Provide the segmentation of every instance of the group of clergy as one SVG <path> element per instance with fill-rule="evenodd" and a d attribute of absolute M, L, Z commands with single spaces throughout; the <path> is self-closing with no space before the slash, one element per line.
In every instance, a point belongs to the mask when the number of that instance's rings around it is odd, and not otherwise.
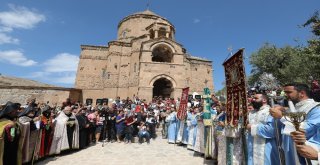
<path fill-rule="evenodd" d="M 43 158 L 50 155 L 57 154 L 64 150 L 75 149 L 79 148 L 79 126 L 75 114 L 71 112 L 72 108 L 69 106 L 65 106 L 61 112 L 54 119 L 51 109 L 48 105 L 38 106 L 31 103 L 24 107 L 17 103 L 8 102 L 1 107 L 0 116 L 0 165 L 18 165 L 30 163 L 33 164 L 35 160 Z"/>
<path fill-rule="evenodd" d="M 211 106 L 210 111 L 212 120 L 211 125 L 204 122 L 204 106 L 206 102 L 201 102 L 197 105 L 188 107 L 187 117 L 183 120 L 178 120 L 176 108 L 172 107 L 168 113 L 165 120 L 168 128 L 168 143 L 174 143 L 187 145 L 187 148 L 201 154 L 206 158 L 211 158 L 217 160 L 218 165 L 232 164 L 235 165 L 241 164 L 254 165 L 289 165 L 320 164 L 320 103 L 315 101 L 312 97 L 310 89 L 308 85 L 299 83 L 293 83 L 282 86 L 282 93 L 286 96 L 289 106 L 284 105 L 281 101 L 274 103 L 276 97 L 263 92 L 252 94 L 247 110 L 247 125 L 242 122 L 243 113 L 241 111 L 238 127 L 227 126 L 225 121 L 227 117 L 225 111 L 226 107 L 223 103 L 219 103 L 213 95 L 210 104 Z M 295 115 L 301 114 L 298 118 Z M 299 127 L 296 123 L 300 123 Z"/>

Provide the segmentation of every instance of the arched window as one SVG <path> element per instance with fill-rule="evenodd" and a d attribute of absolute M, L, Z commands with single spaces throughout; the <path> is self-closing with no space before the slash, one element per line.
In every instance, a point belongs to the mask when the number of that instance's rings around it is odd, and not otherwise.
<path fill-rule="evenodd" d="M 86 105 L 92 105 L 93 101 L 93 99 L 89 98 L 87 98 L 86 101 Z"/>
<path fill-rule="evenodd" d="M 158 34 L 159 32 L 158 36 L 161 37 L 166 37 L 166 29 L 162 27 L 160 29 L 159 27 L 159 31 Z"/>
<path fill-rule="evenodd" d="M 154 39 L 155 35 L 153 29 L 152 29 L 149 31 L 150 35 L 150 39 Z"/>
<path fill-rule="evenodd" d="M 165 45 L 161 45 L 157 46 L 157 47 L 153 49 L 152 54 L 152 61 L 155 62 L 166 62 L 170 63 L 173 62 L 173 53 L 169 47 Z"/>

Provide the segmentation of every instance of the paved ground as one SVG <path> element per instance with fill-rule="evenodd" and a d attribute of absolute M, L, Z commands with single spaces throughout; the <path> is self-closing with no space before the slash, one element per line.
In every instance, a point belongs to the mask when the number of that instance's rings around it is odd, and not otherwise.
<path fill-rule="evenodd" d="M 168 144 L 166 140 L 160 138 L 153 140 L 152 139 L 150 144 L 142 143 L 144 144 L 131 143 L 133 144 L 115 143 L 105 143 L 104 147 L 99 143 L 95 145 L 82 150 L 54 157 L 50 157 L 42 161 L 35 163 L 38 165 L 203 165 L 201 164 L 209 165 L 213 165 L 213 160 L 207 160 L 182 146 L 178 146 L 173 144 Z"/>

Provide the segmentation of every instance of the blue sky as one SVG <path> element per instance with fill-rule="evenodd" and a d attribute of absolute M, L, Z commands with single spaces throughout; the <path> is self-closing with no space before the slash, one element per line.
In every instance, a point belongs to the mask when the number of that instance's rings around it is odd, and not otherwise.
<path fill-rule="evenodd" d="M 51 1 L 39 0 L 0 0 L 0 73 L 4 75 L 26 78 L 60 86 L 73 87 L 80 49 L 80 45 L 105 45 L 109 42 L 116 39 L 118 23 L 121 19 L 130 14 L 141 11 L 146 10 L 147 0 L 58 0 Z M 221 89 L 224 78 L 224 70 L 222 64 L 228 55 L 228 47 L 232 47 L 234 52 L 240 48 L 245 47 L 245 56 L 248 57 L 265 43 L 269 42 L 278 46 L 305 44 L 306 40 L 313 37 L 309 28 L 300 28 L 299 25 L 303 24 L 315 11 L 320 9 L 320 0 L 314 0 L 212 0 L 157 0 L 150 0 L 150 10 L 166 18 L 176 26 L 176 40 L 184 46 L 189 54 L 206 58 L 213 61 L 215 91 Z M 246 58 L 246 72 L 250 74 L 250 67 Z"/>

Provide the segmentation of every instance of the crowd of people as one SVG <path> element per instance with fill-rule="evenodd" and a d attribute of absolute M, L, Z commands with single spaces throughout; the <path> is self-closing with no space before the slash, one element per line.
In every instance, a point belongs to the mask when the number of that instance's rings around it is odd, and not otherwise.
<path fill-rule="evenodd" d="M 40 159 L 41 160 L 51 155 L 56 155 L 62 152 L 69 152 L 74 150 L 83 149 L 91 145 L 108 142 L 113 143 L 123 143 L 128 144 L 135 142 L 140 144 L 145 143 L 150 144 L 150 138 L 157 138 L 156 129 L 160 127 L 160 123 L 165 121 L 165 117 L 170 110 L 175 111 L 180 101 L 169 98 L 156 97 L 149 103 L 142 99 L 135 97 L 132 99 L 128 98 L 120 100 L 118 96 L 108 107 L 107 102 L 94 106 L 90 105 L 84 105 L 79 102 L 75 102 L 68 98 L 61 106 L 54 106 L 50 107 L 48 103 L 37 103 L 35 99 L 25 104 L 8 102 L 0 107 L 0 126 L 1 130 L 0 145 L 1 149 L 0 152 L 1 164 L 7 165 L 22 164 L 29 164 Z"/>
<path fill-rule="evenodd" d="M 320 117 L 319 88 L 314 88 L 314 83 L 311 91 L 309 85 L 298 83 L 291 83 L 277 89 L 271 90 L 264 90 L 254 89 L 248 92 L 248 103 L 246 111 L 240 109 L 240 117 L 237 126 L 231 126 L 226 124 L 226 120 L 227 116 L 225 103 L 222 103 L 212 94 L 210 101 L 196 100 L 188 103 L 187 116 L 184 120 L 178 120 L 175 108 L 168 111 L 164 121 L 164 133 L 167 130 L 168 143 L 176 143 L 186 145 L 189 150 L 193 150 L 197 153 L 202 155 L 206 158 L 211 158 L 217 160 L 217 164 L 221 165 L 230 164 L 242 164 L 255 165 L 259 164 L 272 165 L 289 165 L 312 164 L 319 164 L 320 158 Z M 205 111 L 209 111 L 211 115 L 212 125 L 206 123 Z M 247 120 L 243 122 L 244 112 L 246 112 Z M 211 108 L 206 109 L 205 105 L 209 103 Z"/>
<path fill-rule="evenodd" d="M 320 105 L 311 98 L 311 92 L 308 86 L 304 84 L 293 83 L 286 85 L 278 91 L 249 91 L 247 111 L 248 120 L 246 124 L 241 120 L 245 111 L 240 110 L 240 117 L 238 127 L 231 127 L 226 124 L 226 105 L 218 100 L 213 93 L 208 100 L 194 98 L 188 101 L 185 119 L 178 119 L 177 113 L 180 103 L 179 99 L 155 97 L 149 102 L 138 97 L 122 99 L 118 96 L 109 106 L 106 102 L 95 106 L 89 105 L 84 105 L 79 102 L 74 102 L 68 99 L 60 106 L 51 107 L 47 104 L 37 103 L 35 99 L 24 105 L 17 103 L 8 102 L 0 108 L 0 164 L 7 165 L 17 165 L 30 163 L 48 156 L 85 148 L 91 145 L 108 142 L 113 143 L 145 143 L 150 144 L 150 139 L 157 137 L 157 129 L 161 130 L 162 139 L 167 139 L 169 144 L 177 144 L 207 158 L 216 159 L 218 164 L 284 164 L 289 165 L 314 163 L 318 164 L 318 154 L 320 150 Z M 305 112 L 304 120 L 296 131 L 288 119 L 288 112 Z M 210 123 L 205 116 L 206 112 L 210 112 Z M 205 108 L 208 103 L 210 108 Z"/>

